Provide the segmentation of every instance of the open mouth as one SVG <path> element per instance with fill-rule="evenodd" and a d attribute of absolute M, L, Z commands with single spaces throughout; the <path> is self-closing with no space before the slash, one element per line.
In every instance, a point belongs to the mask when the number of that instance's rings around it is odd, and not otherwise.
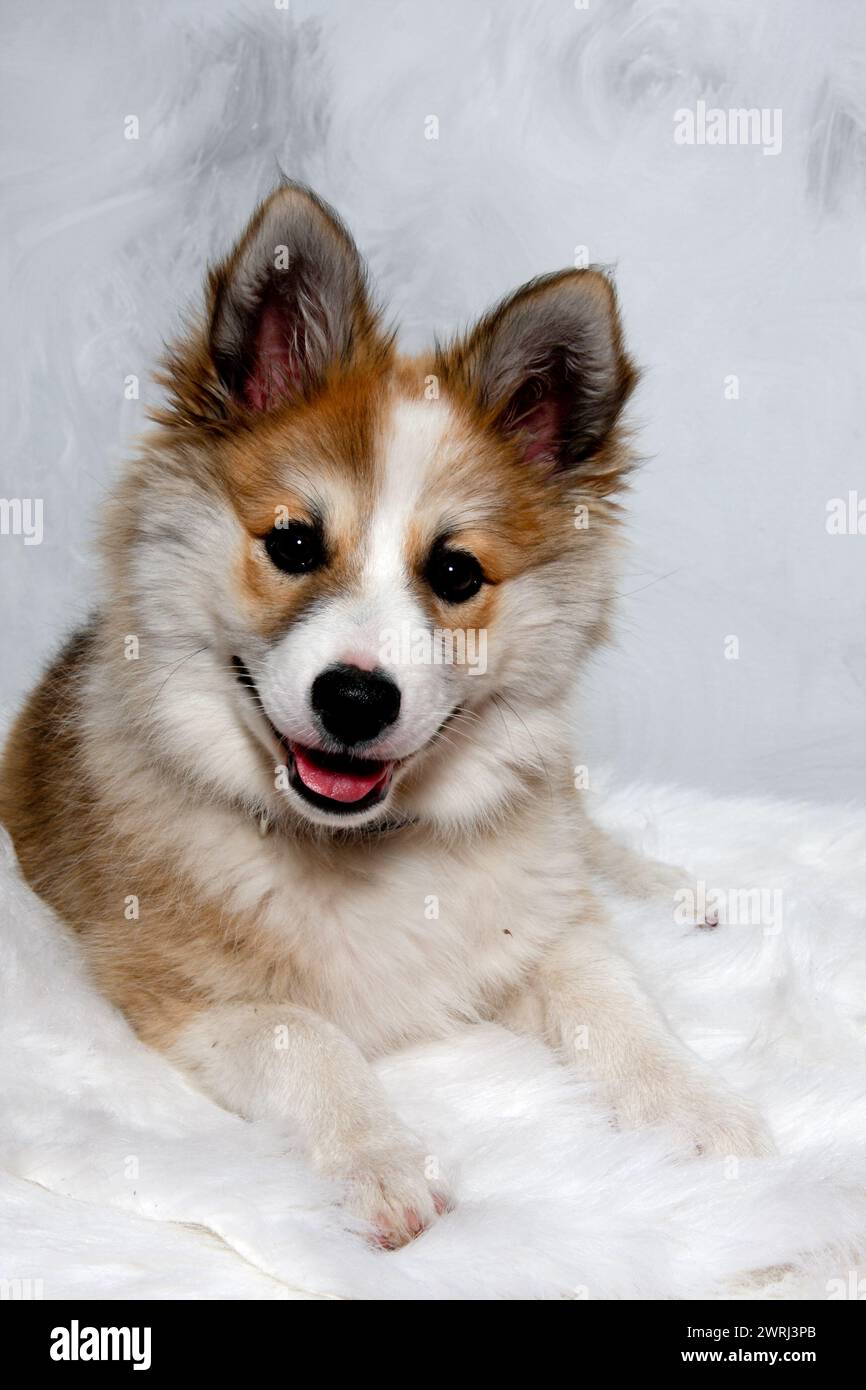
<path fill-rule="evenodd" d="M 281 734 L 268 717 L 251 674 L 241 659 L 233 655 L 231 662 L 238 681 L 249 693 L 270 727 L 272 733 L 286 752 L 290 784 L 295 792 L 312 806 L 332 814 L 345 815 L 369 809 L 383 800 L 389 789 L 396 761 L 363 759 L 347 753 L 333 753 L 299 744 Z"/>
<path fill-rule="evenodd" d="M 364 759 L 341 753 L 331 753 L 283 741 L 291 759 L 289 771 L 291 785 L 306 801 L 319 809 L 338 814 L 347 814 L 370 808 L 383 799 L 389 787 L 395 762 Z"/>

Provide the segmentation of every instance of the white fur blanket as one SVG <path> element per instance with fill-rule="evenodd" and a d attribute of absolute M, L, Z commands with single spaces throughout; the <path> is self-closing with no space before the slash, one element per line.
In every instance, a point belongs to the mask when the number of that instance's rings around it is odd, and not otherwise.
<path fill-rule="evenodd" d="M 83 977 L 74 944 L 20 880 L 6 839 L 0 883 L 3 1018 L 0 1022 L 0 1276 L 46 1297 L 477 1299 L 556 1298 L 849 1297 L 866 1273 L 866 819 L 861 812 L 793 804 L 711 800 L 681 791 L 634 789 L 605 798 L 602 818 L 647 851 L 690 866 L 722 897 L 728 915 L 750 918 L 701 933 L 658 911 L 612 899 L 617 919 L 679 1032 L 734 1086 L 753 1097 L 769 1117 L 781 1156 L 734 1165 L 676 1154 L 662 1133 L 616 1133 L 588 1089 L 572 1080 L 541 1047 L 489 1027 L 395 1056 L 380 1068 L 396 1105 L 448 1168 L 459 1206 L 410 1247 L 392 1254 L 373 1249 L 349 1230 L 329 1191 L 295 1154 L 281 1153 L 274 1136 L 221 1112 L 137 1040 Z"/>

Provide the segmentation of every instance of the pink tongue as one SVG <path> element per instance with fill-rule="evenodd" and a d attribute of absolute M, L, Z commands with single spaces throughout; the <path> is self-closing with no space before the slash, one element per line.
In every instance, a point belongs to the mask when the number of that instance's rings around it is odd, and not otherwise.
<path fill-rule="evenodd" d="M 314 764 L 300 747 L 295 744 L 293 751 L 297 771 L 304 784 L 312 791 L 327 798 L 346 803 L 358 801 L 384 780 L 387 774 L 387 764 L 377 771 L 363 774 L 331 771 L 323 769 Z"/>

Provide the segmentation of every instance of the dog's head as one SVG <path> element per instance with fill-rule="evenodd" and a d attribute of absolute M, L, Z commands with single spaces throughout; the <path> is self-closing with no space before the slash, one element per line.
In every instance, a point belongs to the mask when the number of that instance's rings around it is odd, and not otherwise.
<path fill-rule="evenodd" d="M 617 423 L 635 377 L 623 346 L 612 285 L 599 270 L 570 270 L 538 279 L 510 296 L 464 337 L 419 359 L 400 358 L 370 299 L 361 259 L 343 224 L 311 192 L 286 184 L 261 205 L 234 251 L 210 275 L 206 323 L 171 356 L 164 379 L 170 398 L 154 437 L 117 496 L 108 529 L 114 584 L 126 598 L 125 621 L 134 624 L 140 660 L 124 687 L 152 755 L 206 791 L 279 816 L 342 829 L 389 816 L 429 818 L 453 826 L 487 817 L 549 772 L 548 755 L 563 756 L 562 711 L 583 655 L 604 634 L 615 578 L 617 492 L 629 463 Z"/>

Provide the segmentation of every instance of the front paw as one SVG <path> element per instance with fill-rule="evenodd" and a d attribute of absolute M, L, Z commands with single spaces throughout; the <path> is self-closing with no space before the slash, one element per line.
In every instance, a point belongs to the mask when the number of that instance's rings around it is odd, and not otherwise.
<path fill-rule="evenodd" d="M 407 1144 L 362 1151 L 352 1157 L 342 1175 L 345 1186 L 344 1206 L 374 1227 L 374 1242 L 386 1249 L 395 1249 L 408 1243 L 429 1227 L 452 1203 L 446 1186 L 441 1179 L 428 1177 L 429 1158 L 414 1147 Z"/>
<path fill-rule="evenodd" d="M 722 1099 L 710 1104 L 701 1105 L 679 1117 L 677 1131 L 683 1139 L 697 1154 L 704 1156 L 754 1158 L 770 1157 L 777 1152 L 772 1136 L 760 1115 L 748 1103 L 737 1100 L 733 1103 Z"/>
<path fill-rule="evenodd" d="M 651 867 L 647 883 L 654 897 L 669 905 L 676 925 L 713 928 L 720 924 L 719 908 L 713 894 L 707 894 L 705 882 L 698 880 L 685 869 L 655 861 Z"/>
<path fill-rule="evenodd" d="M 686 1089 L 648 1088 L 644 1091 L 634 1090 L 616 1100 L 616 1113 L 621 1123 L 629 1128 L 663 1127 L 672 1132 L 683 1147 L 698 1155 L 724 1157 L 768 1157 L 777 1151 L 763 1119 L 749 1102 L 735 1095 L 691 1087 Z"/>

